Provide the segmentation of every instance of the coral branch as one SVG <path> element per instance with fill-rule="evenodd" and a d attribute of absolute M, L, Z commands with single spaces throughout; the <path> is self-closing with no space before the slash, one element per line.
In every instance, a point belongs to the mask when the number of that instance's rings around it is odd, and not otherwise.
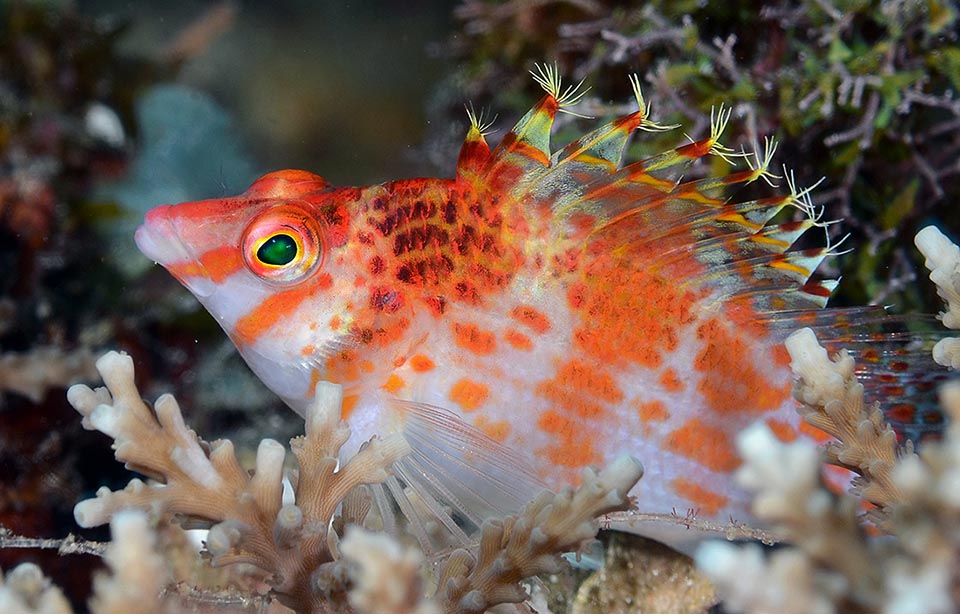
<path fill-rule="evenodd" d="M 947 312 L 941 312 L 939 317 L 947 328 L 960 331 L 960 249 L 933 225 L 919 231 L 915 238 L 915 244 L 925 257 L 925 265 L 930 271 L 929 277 L 936 285 L 938 294 L 947 303 Z M 939 364 L 955 369 L 960 369 L 960 338 L 953 337 L 939 340 L 933 351 L 934 360 Z"/>
<path fill-rule="evenodd" d="M 861 473 L 855 493 L 884 506 L 883 527 L 890 535 L 885 539 L 871 539 L 857 522 L 858 498 L 830 493 L 820 481 L 821 464 L 812 441 L 780 442 L 764 424 L 751 427 L 737 439 L 744 464 L 736 476 L 740 484 L 754 493 L 754 514 L 771 524 L 793 545 L 765 556 L 759 547 L 712 543 L 703 545 L 696 554 L 697 563 L 716 583 L 728 609 L 734 612 L 952 612 L 960 589 L 957 571 L 960 553 L 960 447 L 960 382 L 951 382 L 940 388 L 940 401 L 951 422 L 942 442 L 927 441 L 917 455 L 907 450 L 898 456 L 894 439 L 877 406 L 865 404 L 863 387 L 855 380 L 853 359 L 844 351 L 831 361 L 810 329 L 793 334 L 787 342 L 797 380 L 794 391 L 807 421 L 841 440 L 827 447 L 827 461 Z M 956 303 L 956 249 L 937 231 L 916 238 L 940 281 L 949 281 L 941 293 L 952 312 Z"/>
<path fill-rule="evenodd" d="M 581 487 L 539 495 L 516 515 L 484 522 L 478 543 L 452 552 L 441 565 L 435 595 L 425 598 L 421 577 L 425 555 L 402 546 L 390 536 L 369 534 L 361 530 L 373 500 L 366 487 L 390 479 L 393 465 L 411 452 L 402 435 L 368 441 L 354 457 L 338 461 L 339 451 L 351 434 L 340 416 L 342 394 L 338 385 L 318 383 L 314 404 L 306 411 L 306 434 L 290 442 L 300 470 L 292 477 L 294 501 L 284 504 L 283 489 L 285 449 L 272 439 L 261 441 L 252 473 L 242 468 L 229 441 L 204 442 L 184 424 L 179 405 L 170 394 L 159 397 L 153 410 L 143 402 L 135 385 L 132 360 L 113 351 L 96 362 L 107 388 L 71 387 L 68 401 L 84 416 L 83 425 L 114 437 L 117 460 L 156 479 L 147 483 L 136 478 L 122 491 L 101 490 L 95 499 L 80 502 L 74 511 L 79 524 L 92 526 L 113 518 L 116 541 L 128 544 L 133 534 L 153 534 L 142 526 L 146 517 L 119 511 L 129 508 L 211 524 L 206 546 L 215 564 L 250 563 L 270 574 L 273 596 L 301 613 L 329 610 L 428 614 L 480 612 L 497 604 L 521 602 L 527 597 L 519 580 L 560 568 L 562 552 L 578 548 L 596 534 L 600 514 L 629 508 L 626 494 L 642 476 L 641 464 L 626 456 L 599 473 L 586 469 Z M 98 581 L 97 611 L 115 612 L 159 602 L 151 598 L 167 581 L 167 571 L 144 550 L 150 540 L 140 542 L 141 551 L 118 545 L 105 555 L 116 577 Z M 110 587 L 132 583 L 141 588 L 130 593 Z M 137 568 L 129 561 L 138 556 Z"/>
<path fill-rule="evenodd" d="M 116 457 L 130 468 L 157 479 L 147 483 L 135 478 L 123 491 L 99 490 L 96 498 L 78 503 L 74 516 L 83 527 L 105 523 L 121 509 L 133 508 L 212 524 L 207 543 L 215 564 L 251 563 L 273 575 L 274 593 L 298 611 L 316 611 L 321 600 L 340 590 L 340 600 L 345 599 L 340 575 L 327 568 L 335 563 L 328 528 L 345 524 L 334 515 L 339 505 L 359 487 L 384 481 L 392 465 L 410 451 L 403 439 L 373 440 L 337 470 L 339 449 L 349 436 L 349 428 L 340 419 L 341 390 L 336 385 L 319 383 L 314 404 L 306 412 L 306 435 L 295 439 L 291 445 L 300 464 L 299 480 L 294 486 L 295 504 L 282 505 L 285 450 L 279 443 L 268 439 L 261 442 L 252 475 L 243 470 L 229 441 L 204 442 L 185 425 L 178 403 L 170 394 L 159 397 L 152 411 L 141 398 L 135 385 L 132 359 L 112 351 L 96 362 L 107 388 L 93 390 L 81 385 L 70 388 L 67 399 L 84 416 L 83 427 L 100 431 L 115 438 Z"/>
<path fill-rule="evenodd" d="M 596 517 L 606 513 L 624 509 L 628 506 L 626 494 L 642 476 L 642 466 L 634 459 L 623 456 L 600 474 L 586 468 L 582 485 L 577 490 L 565 489 L 558 494 L 544 492 L 527 505 L 518 515 L 484 523 L 477 551 L 456 550 L 446 562 L 441 571 L 438 586 L 438 600 L 444 612 L 460 614 L 482 612 L 496 604 L 522 601 L 526 595 L 516 582 L 531 575 L 557 572 L 562 561 L 557 553 L 579 548 L 584 541 L 592 539 L 598 528 Z"/>
<path fill-rule="evenodd" d="M 828 443 L 825 449 L 827 462 L 850 470 L 860 475 L 853 481 L 853 492 L 883 509 L 904 500 L 904 495 L 893 483 L 890 473 L 899 455 L 896 435 L 886 422 L 878 403 L 867 404 L 864 399 L 864 387 L 854 378 L 854 361 L 846 351 L 841 351 L 833 361 L 829 358 L 825 349 L 820 346 L 813 331 L 805 328 L 793 333 L 785 343 L 792 360 L 791 367 L 798 378 L 794 385 L 794 396 L 803 404 L 799 409 L 806 422 L 834 437 L 837 441 Z"/>

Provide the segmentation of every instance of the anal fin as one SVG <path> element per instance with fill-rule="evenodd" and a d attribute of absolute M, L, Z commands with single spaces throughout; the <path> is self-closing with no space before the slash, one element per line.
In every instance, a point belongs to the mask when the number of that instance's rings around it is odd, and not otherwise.
<path fill-rule="evenodd" d="M 387 400 L 400 432 L 412 449 L 412 453 L 394 465 L 396 478 L 386 485 L 389 493 L 409 522 L 411 530 L 428 552 L 452 543 L 460 545 L 487 519 L 514 513 L 546 487 L 542 481 L 530 471 L 531 461 L 520 452 L 506 447 L 460 419 L 455 413 L 438 406 L 392 398 Z M 426 526 L 445 529 L 445 538 L 436 541 Z"/>

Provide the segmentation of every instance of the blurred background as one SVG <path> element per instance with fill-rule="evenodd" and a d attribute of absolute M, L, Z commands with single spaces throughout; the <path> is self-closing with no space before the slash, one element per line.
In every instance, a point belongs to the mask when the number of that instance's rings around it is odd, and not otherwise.
<path fill-rule="evenodd" d="M 135 250 L 131 234 L 146 210 L 158 204 L 237 194 L 263 172 L 285 168 L 310 169 L 336 184 L 368 184 L 415 175 L 451 176 L 467 122 L 462 105 L 469 101 L 500 116 L 489 139 L 494 143 L 541 94 L 527 74 L 535 62 L 556 61 L 563 73 L 592 87 L 581 109 L 598 120 L 558 117 L 555 141 L 567 142 L 603 118 L 633 110 L 627 74 L 638 73 L 657 121 L 683 124 L 682 131 L 638 137 L 628 153 L 635 160 L 706 134 L 711 108 L 723 102 L 735 110 L 724 143 L 753 150 L 769 135 L 782 142 L 774 166 L 787 163 L 803 186 L 825 179 L 812 197 L 830 219 L 845 218 L 830 231 L 856 251 L 827 262 L 822 274 L 843 279 L 834 304 L 881 303 L 905 312 L 940 309 L 911 241 L 917 229 L 934 222 L 955 239 L 960 238 L 960 51 L 957 6 L 945 0 L 914 2 L 742 2 L 561 0 L 360 2 L 89 2 L 0 0 L 0 524 L 21 535 L 59 538 L 74 530 L 72 505 L 102 485 L 121 487 L 130 476 L 114 462 L 105 437 L 83 431 L 63 395 L 69 382 L 94 379 L 93 360 L 108 348 L 132 353 L 146 398 L 175 391 L 192 426 L 206 438 L 228 437 L 249 450 L 265 435 L 282 440 L 300 432 L 302 424 L 253 378 L 217 326 L 184 289 Z M 22 560 L 36 560 L 82 604 L 91 567 L 70 556 L 0 549 L 0 569 Z M 724 172 L 724 161 L 713 160 L 690 173 Z M 102 540 L 106 532 L 90 531 L 83 535 Z"/>

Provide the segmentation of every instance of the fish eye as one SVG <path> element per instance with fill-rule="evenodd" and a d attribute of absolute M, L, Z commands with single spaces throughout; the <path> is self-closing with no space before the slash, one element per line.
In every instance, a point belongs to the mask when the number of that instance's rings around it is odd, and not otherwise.
<path fill-rule="evenodd" d="M 321 263 L 323 253 L 320 226 L 307 212 L 293 205 L 280 205 L 269 209 L 252 220 L 244 232 L 242 243 L 244 261 L 250 271 L 267 281 L 284 284 L 301 281 L 314 272 Z"/>
<path fill-rule="evenodd" d="M 296 240 L 288 234 L 282 233 L 278 233 L 266 239 L 257 251 L 256 257 L 262 263 L 266 265 L 279 266 L 287 265 L 296 258 L 298 251 L 298 246 Z"/>

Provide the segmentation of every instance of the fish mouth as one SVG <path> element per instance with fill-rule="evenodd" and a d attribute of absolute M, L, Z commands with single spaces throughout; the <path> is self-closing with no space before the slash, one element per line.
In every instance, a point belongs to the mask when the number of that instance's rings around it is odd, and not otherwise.
<path fill-rule="evenodd" d="M 144 255 L 165 268 L 195 295 L 199 298 L 204 298 L 213 294 L 216 287 L 209 274 L 197 256 L 182 239 L 170 214 L 173 207 L 168 204 L 150 210 L 145 217 L 144 223 L 137 228 L 134 238 L 139 249 Z"/>

